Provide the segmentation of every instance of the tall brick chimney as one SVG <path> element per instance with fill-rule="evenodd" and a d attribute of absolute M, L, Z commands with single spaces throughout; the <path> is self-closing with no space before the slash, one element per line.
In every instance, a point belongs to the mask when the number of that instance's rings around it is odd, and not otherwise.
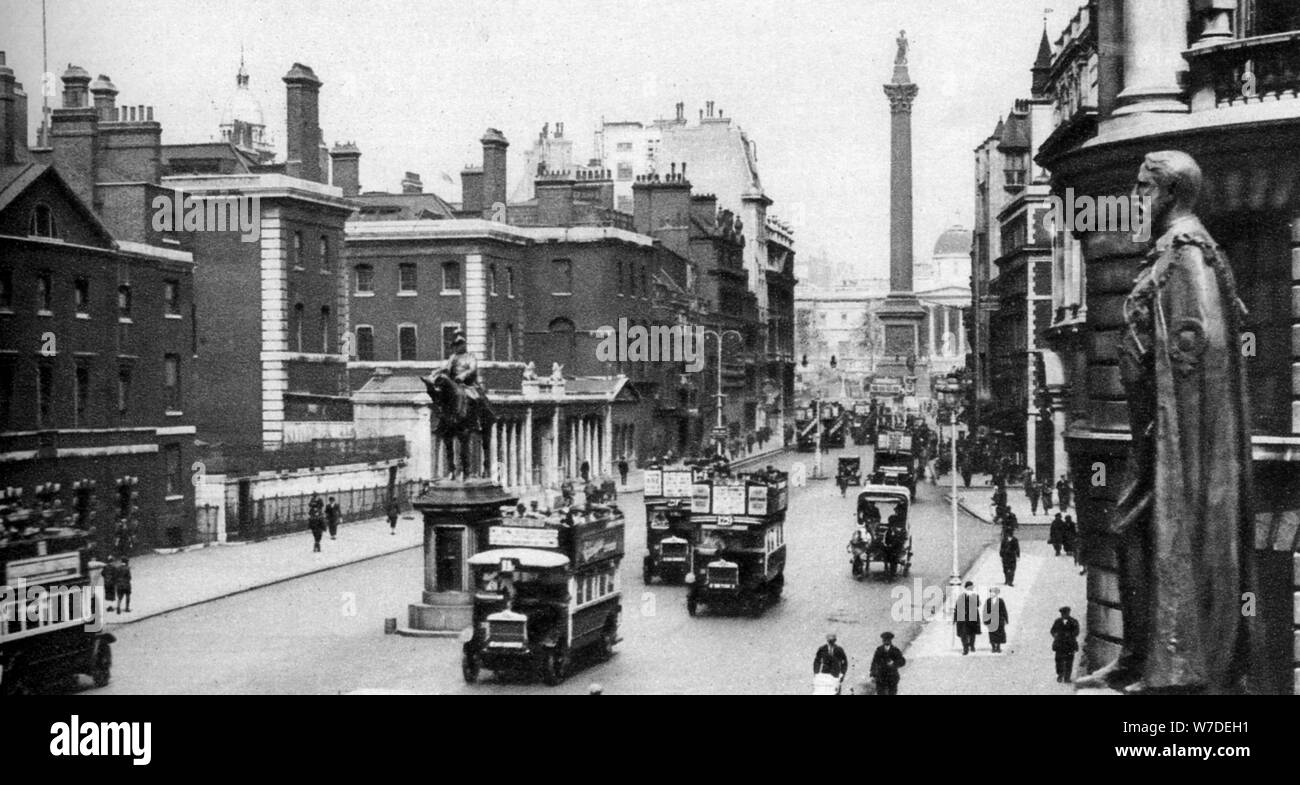
<path fill-rule="evenodd" d="M 152 106 L 116 106 L 118 91 L 108 76 L 101 74 L 91 85 L 90 92 L 93 96 L 99 137 L 99 143 L 96 153 L 96 183 L 123 182 L 137 182 L 156 183 L 161 173 L 161 125 L 154 120 Z"/>
<path fill-rule="evenodd" d="M 603 209 L 613 209 L 615 201 L 614 186 L 608 169 L 599 168 L 599 161 L 593 161 L 590 168 L 578 172 L 578 178 L 575 184 L 575 200 L 586 203 L 596 205 Z"/>
<path fill-rule="evenodd" d="M 318 79 L 310 67 L 295 62 L 291 69 L 282 79 L 287 87 L 287 150 L 286 173 L 291 176 L 322 183 L 325 182 L 320 160 L 321 132 L 319 124 L 319 91 L 323 83 Z"/>
<path fill-rule="evenodd" d="M 98 118 L 101 122 L 106 121 L 113 121 L 117 119 L 116 106 L 116 97 L 119 92 L 108 76 L 101 74 L 93 83 L 90 88 Z"/>
<path fill-rule="evenodd" d="M 341 189 L 345 197 L 357 196 L 360 192 L 359 173 L 359 160 L 362 153 L 353 141 L 345 144 L 336 144 L 330 153 L 332 167 L 331 178 L 332 184 Z"/>
<path fill-rule="evenodd" d="M 494 128 L 489 128 L 481 140 L 483 151 L 483 200 L 481 206 L 485 218 L 491 218 L 495 203 L 505 205 L 507 201 L 507 150 L 509 143 L 501 132 Z"/>
<path fill-rule="evenodd" d="M 402 194 L 418 194 L 423 193 L 423 186 L 421 176 L 417 173 L 407 171 L 401 183 Z"/>
<path fill-rule="evenodd" d="M 88 105 L 89 74 L 82 68 L 70 64 L 61 78 L 64 84 L 63 107 L 52 110 L 51 140 L 53 149 L 53 164 L 67 183 L 89 208 L 95 209 L 95 183 L 97 170 L 98 136 L 98 118 L 95 109 Z"/>
<path fill-rule="evenodd" d="M 678 173 L 678 164 L 673 163 L 668 174 L 654 174 L 639 176 L 633 185 L 634 225 L 637 232 L 660 239 L 666 247 L 682 256 L 689 256 L 689 220 L 691 213 L 691 184 L 686 178 L 684 170 Z"/>

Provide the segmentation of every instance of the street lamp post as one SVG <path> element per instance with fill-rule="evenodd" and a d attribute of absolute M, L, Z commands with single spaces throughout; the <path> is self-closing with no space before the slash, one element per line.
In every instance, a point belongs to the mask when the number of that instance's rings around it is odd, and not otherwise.
<path fill-rule="evenodd" d="M 952 429 L 951 442 L 951 514 L 952 554 L 951 573 L 949 581 L 950 592 L 954 598 L 961 587 L 959 552 L 959 525 L 957 445 L 958 407 L 959 400 L 955 378 L 947 377 L 943 392 L 943 398 L 949 409 Z"/>
<path fill-rule="evenodd" d="M 722 406 L 725 396 L 722 391 L 722 367 L 723 345 L 724 340 L 727 335 L 733 335 L 743 340 L 743 335 L 739 332 L 731 329 L 719 331 L 705 329 L 702 334 L 714 337 L 717 343 L 717 352 L 715 406 L 715 435 L 719 455 L 723 453 L 724 437 L 718 435 L 724 427 Z"/>

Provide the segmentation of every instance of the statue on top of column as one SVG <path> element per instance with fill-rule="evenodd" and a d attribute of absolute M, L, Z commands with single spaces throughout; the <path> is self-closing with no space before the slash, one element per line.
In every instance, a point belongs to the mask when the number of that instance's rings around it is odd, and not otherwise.
<path fill-rule="evenodd" d="M 906 65 L 908 62 L 908 52 L 909 44 L 906 35 L 905 30 L 900 30 L 900 34 L 897 40 L 898 47 L 895 65 Z"/>

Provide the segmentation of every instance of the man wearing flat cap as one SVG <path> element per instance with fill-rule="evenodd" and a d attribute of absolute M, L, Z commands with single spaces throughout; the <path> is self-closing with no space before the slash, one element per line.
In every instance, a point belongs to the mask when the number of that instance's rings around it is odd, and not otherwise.
<path fill-rule="evenodd" d="M 901 650 L 893 645 L 894 634 L 888 631 L 881 634 L 882 643 L 874 652 L 870 668 L 870 677 L 876 681 L 876 695 L 897 695 L 900 678 L 899 669 L 907 664 Z"/>
<path fill-rule="evenodd" d="M 834 676 L 842 681 L 847 673 L 849 663 L 847 656 L 843 648 L 838 646 L 836 642 L 837 638 L 835 632 L 830 632 L 826 638 L 826 643 L 817 650 L 814 662 L 814 675 L 825 673 Z"/>

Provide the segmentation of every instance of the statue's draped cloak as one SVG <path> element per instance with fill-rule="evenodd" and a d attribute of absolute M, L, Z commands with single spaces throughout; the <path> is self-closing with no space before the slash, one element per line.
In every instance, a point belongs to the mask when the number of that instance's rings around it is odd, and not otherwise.
<path fill-rule="evenodd" d="M 1250 439 L 1244 365 L 1240 348 L 1241 320 L 1244 315 L 1226 258 L 1198 220 L 1184 217 L 1159 240 L 1125 305 L 1130 329 L 1124 340 L 1127 360 L 1141 368 L 1127 377 L 1134 430 L 1129 482 L 1119 500 L 1115 530 L 1120 533 L 1133 526 L 1149 526 L 1146 597 L 1145 652 L 1137 652 L 1148 687 L 1186 687 L 1226 688 L 1234 683 L 1247 662 L 1248 625 L 1243 615 L 1243 593 L 1251 590 L 1253 539 L 1250 500 Z"/>

